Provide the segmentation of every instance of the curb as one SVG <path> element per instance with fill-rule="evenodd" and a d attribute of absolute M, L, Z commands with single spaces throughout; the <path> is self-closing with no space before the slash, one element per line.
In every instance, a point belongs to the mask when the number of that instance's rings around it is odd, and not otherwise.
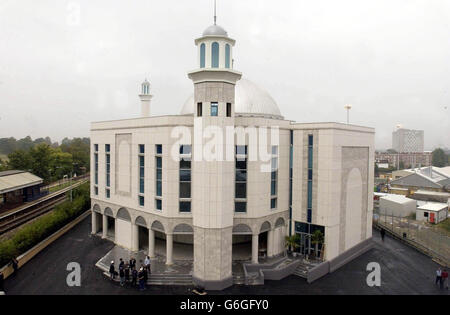
<path fill-rule="evenodd" d="M 72 221 L 45 239 L 40 242 L 24 253 L 20 255 L 16 258 L 18 261 L 18 267 L 19 269 L 29 261 L 35 256 L 67 232 L 90 215 L 91 211 L 90 209 L 80 215 Z M 13 268 L 8 264 L 3 266 L 0 270 L 3 274 L 5 279 L 9 277 L 13 272 Z"/>

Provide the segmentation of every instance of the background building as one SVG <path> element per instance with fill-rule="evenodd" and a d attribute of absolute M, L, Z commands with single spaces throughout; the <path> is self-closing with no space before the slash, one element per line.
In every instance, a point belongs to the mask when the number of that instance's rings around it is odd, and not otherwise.
<path fill-rule="evenodd" d="M 392 148 L 400 153 L 405 152 L 424 152 L 424 130 L 413 130 L 400 128 L 393 132 L 392 137 Z"/>
<path fill-rule="evenodd" d="M 400 168 L 410 168 L 430 166 L 432 161 L 432 152 L 406 152 L 400 153 L 378 152 L 375 153 L 375 160 L 377 163 L 381 163 L 385 164 L 388 163 L 390 167 Z"/>

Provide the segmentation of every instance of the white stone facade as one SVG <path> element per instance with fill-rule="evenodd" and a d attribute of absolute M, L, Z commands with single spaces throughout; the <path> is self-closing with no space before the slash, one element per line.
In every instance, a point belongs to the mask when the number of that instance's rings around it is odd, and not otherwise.
<path fill-rule="evenodd" d="M 306 235 L 301 229 L 313 227 L 322 231 L 325 237 L 322 259 L 330 260 L 371 237 L 373 200 L 374 130 L 370 128 L 334 123 L 295 123 L 278 117 L 278 108 L 254 114 L 254 109 L 235 114 L 235 85 L 242 75 L 231 67 L 226 67 L 223 44 L 233 46 L 235 41 L 222 34 L 209 34 L 196 40 L 201 59 L 200 45 L 206 43 L 205 66 L 188 73 L 194 84 L 194 111 L 176 116 L 148 117 L 115 121 L 97 122 L 91 123 L 91 167 L 92 233 L 98 233 L 101 229 L 103 237 L 111 237 L 116 244 L 132 250 L 139 250 L 144 232 L 150 256 L 154 256 L 155 238 L 166 239 L 166 264 L 173 263 L 173 242 L 193 244 L 194 269 L 193 280 L 208 287 L 223 288 L 232 284 L 232 266 L 234 243 L 251 243 L 249 257 L 256 264 L 261 250 L 271 257 L 285 252 L 285 236 L 297 233 Z M 207 138 L 195 137 L 199 130 L 204 133 L 212 126 L 222 131 L 225 137 L 227 127 L 247 129 L 271 128 L 278 130 L 278 137 L 269 137 L 263 146 L 270 160 L 251 160 L 247 155 L 245 198 L 237 198 L 235 146 L 251 146 L 252 137 L 250 133 L 243 138 L 234 133 L 231 141 L 224 140 L 219 148 L 233 152 L 233 160 L 196 160 L 198 145 L 207 146 Z M 180 183 L 180 163 L 174 156 L 180 157 L 179 145 L 190 145 L 190 196 L 181 198 Z M 213 69 L 211 46 L 215 42 L 219 42 L 219 66 Z M 277 158 L 276 174 L 263 167 L 271 164 L 271 158 Z M 177 131 L 182 127 L 189 135 L 189 140 L 181 139 Z M 162 173 L 157 172 L 157 157 L 161 157 Z M 236 211 L 238 202 L 245 203 L 245 211 Z M 161 180 L 161 196 L 157 196 L 157 179 Z M 182 203 L 190 205 L 190 211 L 181 211 Z M 213 115 L 212 103 L 217 103 L 217 116 Z M 261 147 L 263 138 L 260 133 L 255 137 Z M 140 165 L 144 161 L 142 177 Z M 144 189 L 141 193 L 141 176 Z M 244 98 L 250 102 L 251 95 Z M 274 181 L 277 189 L 271 188 Z M 157 152 L 159 145 L 163 152 Z M 107 154 L 110 162 L 107 167 Z"/>

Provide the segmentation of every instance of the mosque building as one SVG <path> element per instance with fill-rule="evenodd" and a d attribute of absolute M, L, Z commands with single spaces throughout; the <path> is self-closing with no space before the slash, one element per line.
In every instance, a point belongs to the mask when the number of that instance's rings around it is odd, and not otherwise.
<path fill-rule="evenodd" d="M 197 68 L 187 74 L 193 83 L 193 94 L 181 108 L 179 115 L 151 117 L 151 85 L 147 80 L 141 85 L 141 118 L 91 123 L 91 181 L 92 233 L 112 240 L 117 245 L 133 251 L 144 250 L 151 256 L 163 255 L 168 266 L 174 262 L 174 253 L 181 245 L 191 251 L 193 282 L 206 288 L 223 289 L 233 284 L 232 261 L 248 261 L 257 265 L 261 256 L 270 257 L 285 255 L 285 236 L 299 234 L 299 254 L 308 254 L 317 249 L 311 241 L 311 235 L 320 230 L 324 240 L 318 248 L 321 259 L 325 261 L 338 260 L 344 261 L 361 253 L 372 236 L 372 224 L 374 168 L 374 129 L 342 123 L 298 123 L 284 118 L 276 102 L 267 92 L 245 78 L 233 66 L 233 50 L 236 43 L 221 26 L 214 23 L 195 41 L 198 53 Z"/>

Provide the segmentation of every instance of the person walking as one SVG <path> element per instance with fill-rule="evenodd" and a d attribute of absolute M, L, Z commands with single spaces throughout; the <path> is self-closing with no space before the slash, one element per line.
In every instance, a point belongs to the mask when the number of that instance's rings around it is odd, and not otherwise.
<path fill-rule="evenodd" d="M 109 270 L 110 276 L 112 281 L 113 280 L 115 279 L 115 272 L 114 261 L 111 261 L 110 267 Z"/>
<path fill-rule="evenodd" d="M 380 233 L 382 241 L 384 242 L 385 232 L 384 228 L 381 228 Z"/>
<path fill-rule="evenodd" d="M 130 271 L 129 264 L 126 264 L 125 267 L 124 271 L 125 275 L 125 282 L 129 282 L 130 275 Z"/>
<path fill-rule="evenodd" d="M 124 262 L 122 258 L 120 258 L 119 269 L 119 270 L 124 269 Z"/>
<path fill-rule="evenodd" d="M 436 279 L 435 284 L 439 284 L 439 285 L 441 284 L 442 276 L 442 271 L 440 267 L 436 270 Z"/>
<path fill-rule="evenodd" d="M 18 268 L 18 262 L 16 258 L 14 256 L 11 260 L 10 265 L 11 265 L 13 269 L 13 274 L 11 275 L 15 276 L 17 274 Z"/>
<path fill-rule="evenodd" d="M 441 275 L 442 287 L 443 288 L 447 290 L 448 290 L 448 273 L 446 269 L 444 269 Z"/>
<path fill-rule="evenodd" d="M 447 269 L 444 269 L 444 272 L 442 273 L 442 277 L 444 281 L 444 287 L 447 291 L 449 287 L 449 285 L 448 273 Z"/>
<path fill-rule="evenodd" d="M 132 286 L 135 287 L 137 285 L 137 281 L 138 273 L 135 267 L 133 267 L 132 270 Z"/>
<path fill-rule="evenodd" d="M 124 268 L 120 268 L 119 271 L 120 281 L 120 285 L 123 286 L 125 282 L 125 273 Z"/>
<path fill-rule="evenodd" d="M 141 291 L 145 290 L 145 284 L 144 273 L 144 269 L 145 268 L 141 267 L 138 274 L 139 286 L 139 290 Z"/>
<path fill-rule="evenodd" d="M 146 269 L 149 275 L 151 272 L 151 261 L 149 256 L 146 256 L 145 261 L 144 259 L 144 264 Z"/>

